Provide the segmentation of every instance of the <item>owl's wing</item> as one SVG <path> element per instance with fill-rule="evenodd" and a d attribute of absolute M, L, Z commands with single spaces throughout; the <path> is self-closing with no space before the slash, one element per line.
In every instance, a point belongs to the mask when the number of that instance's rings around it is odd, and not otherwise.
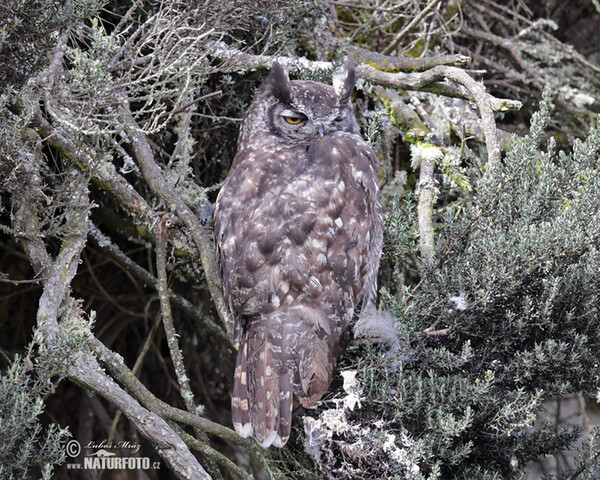
<path fill-rule="evenodd" d="M 215 240 L 215 245 L 217 265 L 219 269 L 222 282 L 222 292 L 229 312 L 227 329 L 230 335 L 231 342 L 237 347 L 240 342 L 242 334 L 242 322 L 240 316 L 235 313 L 232 302 L 231 294 L 232 290 L 226 286 L 231 283 L 226 281 L 230 254 L 227 247 L 223 251 L 223 244 L 220 240 L 223 236 L 223 226 L 222 217 L 218 215 L 215 208 L 213 224 L 213 229 Z"/>

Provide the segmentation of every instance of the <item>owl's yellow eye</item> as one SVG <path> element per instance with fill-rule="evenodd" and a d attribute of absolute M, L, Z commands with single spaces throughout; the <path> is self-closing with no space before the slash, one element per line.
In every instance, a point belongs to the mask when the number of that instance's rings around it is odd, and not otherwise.
<path fill-rule="evenodd" d="M 284 116 L 285 119 L 287 123 L 294 125 L 298 124 L 305 120 L 303 117 L 288 116 Z"/>

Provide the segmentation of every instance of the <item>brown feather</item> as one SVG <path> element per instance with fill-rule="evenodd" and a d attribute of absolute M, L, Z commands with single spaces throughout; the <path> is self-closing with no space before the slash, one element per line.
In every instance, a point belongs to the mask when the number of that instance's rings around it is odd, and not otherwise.
<path fill-rule="evenodd" d="M 239 347 L 234 378 L 234 383 L 232 395 L 232 419 L 234 427 L 237 433 L 244 438 L 248 437 L 253 434 L 249 407 L 248 390 L 247 386 L 248 374 L 247 349 L 248 351 L 247 333 L 243 335 Z"/>

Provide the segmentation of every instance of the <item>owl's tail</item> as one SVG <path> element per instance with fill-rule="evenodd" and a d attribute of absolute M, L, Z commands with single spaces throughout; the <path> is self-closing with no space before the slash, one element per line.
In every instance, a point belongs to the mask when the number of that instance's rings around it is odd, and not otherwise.
<path fill-rule="evenodd" d="M 247 339 L 248 333 L 244 332 L 239 344 L 235 371 L 234 376 L 234 382 L 232 396 L 232 420 L 235 430 L 241 437 L 246 438 L 252 435 L 253 431 L 252 424 L 250 420 L 250 416 L 247 384 L 248 380 L 247 367 L 247 352 L 248 346 Z"/>
<path fill-rule="evenodd" d="M 311 407 L 319 400 L 330 384 L 339 348 L 340 339 L 328 329 L 322 313 L 305 306 L 297 305 L 287 309 L 282 309 L 249 321 L 240 343 L 235 373 L 232 400 L 232 417 L 234 426 L 238 434 L 244 438 L 253 436 L 264 449 L 270 446 L 283 447 L 291 434 L 292 413 L 294 406 Z"/>
<path fill-rule="evenodd" d="M 232 398 L 232 418 L 235 430 L 241 436 L 245 438 L 252 436 L 264 449 L 270 446 L 283 447 L 289 438 L 291 430 L 293 403 L 293 373 L 288 370 L 282 357 L 284 355 L 281 337 L 267 328 L 263 320 L 256 325 L 251 323 L 242 338 L 238 353 Z"/>

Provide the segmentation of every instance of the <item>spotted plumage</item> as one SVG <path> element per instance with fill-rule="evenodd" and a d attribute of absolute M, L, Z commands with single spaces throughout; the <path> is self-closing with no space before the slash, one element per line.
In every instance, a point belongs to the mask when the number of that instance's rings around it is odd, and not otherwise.
<path fill-rule="evenodd" d="M 310 81 L 290 81 L 282 66 L 274 64 L 271 73 L 257 94 L 243 121 L 236 156 L 216 203 L 214 217 L 214 231 L 225 299 L 234 320 L 233 335 L 239 346 L 232 398 L 232 416 L 235 430 L 244 437 L 253 436 L 261 446 L 284 446 L 290 435 L 293 409 L 300 405 L 307 407 L 314 405 L 328 389 L 336 363 L 350 337 L 351 327 L 365 307 L 374 301 L 382 238 L 382 224 L 377 182 L 378 161 L 370 146 L 362 139 L 349 99 L 354 85 L 354 69 L 348 65 L 335 72 L 333 86 Z"/>

